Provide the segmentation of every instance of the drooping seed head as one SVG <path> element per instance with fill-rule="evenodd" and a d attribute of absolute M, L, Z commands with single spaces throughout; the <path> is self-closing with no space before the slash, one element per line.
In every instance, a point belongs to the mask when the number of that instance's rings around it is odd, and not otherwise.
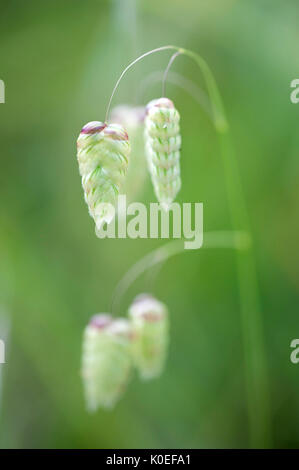
<path fill-rule="evenodd" d="M 168 338 L 168 312 L 167 308 L 164 304 L 147 293 L 137 297 L 131 305 L 129 309 L 129 316 L 132 325 L 133 341 L 132 346 L 134 361 L 136 366 L 139 371 L 141 377 L 145 379 L 150 379 L 159 376 L 163 369 L 166 357 L 169 339 Z"/>
<path fill-rule="evenodd" d="M 97 410 L 99 407 L 108 408 L 112 408 L 121 396 L 128 381 L 132 365 L 131 354 L 131 328 L 129 322 L 124 319 L 114 319 L 108 314 L 99 314 L 92 317 L 84 332 L 82 359 L 82 375 L 87 409 L 92 412 Z"/>
<path fill-rule="evenodd" d="M 116 199 L 122 189 L 127 171 L 130 152 L 130 145 L 127 132 L 120 124 L 107 124 L 97 121 L 88 122 L 82 129 L 77 140 L 77 155 L 85 200 L 88 206 L 90 214 L 94 219 L 98 230 L 104 222 L 110 223 L 114 216 L 115 212 Z"/>
<path fill-rule="evenodd" d="M 180 117 L 178 112 L 175 108 L 173 102 L 167 98 L 161 98 L 150 101 L 146 107 L 145 130 L 145 142 L 148 166 L 150 172 L 155 193 L 158 200 L 166 211 L 175 198 L 181 187 L 180 168 L 180 155 L 181 141 L 179 123 Z"/>

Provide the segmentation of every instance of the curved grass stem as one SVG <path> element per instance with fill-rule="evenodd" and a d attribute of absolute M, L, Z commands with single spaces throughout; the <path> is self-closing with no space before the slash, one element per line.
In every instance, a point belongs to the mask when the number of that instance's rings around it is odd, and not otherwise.
<path fill-rule="evenodd" d="M 182 89 L 192 97 L 199 105 L 206 114 L 209 119 L 213 122 L 212 112 L 209 99 L 207 93 L 191 80 L 187 78 L 176 72 L 172 72 L 168 71 L 167 76 L 167 82 L 172 84 Z M 135 101 L 136 105 L 140 102 L 143 95 L 148 88 L 152 85 L 164 79 L 165 72 L 161 71 L 154 71 L 144 78 L 140 83 L 136 91 Z"/>
<path fill-rule="evenodd" d="M 133 283 L 144 273 L 149 269 L 168 260 L 170 258 L 181 253 L 186 252 L 183 240 L 173 240 L 152 251 L 136 262 L 126 273 L 115 288 L 111 308 L 111 312 L 118 312 L 121 301 L 123 296 Z M 247 250 L 250 245 L 250 240 L 247 233 L 243 232 L 216 231 L 214 232 L 206 232 L 204 235 L 204 243 L 202 249 L 210 249 L 214 248 L 243 250 Z"/>
<path fill-rule="evenodd" d="M 164 46 L 157 48 L 147 52 L 143 54 L 133 61 L 124 69 L 116 83 L 114 87 L 107 106 L 105 118 L 105 122 L 107 122 L 109 114 L 111 104 L 115 93 L 122 79 L 129 69 L 135 65 L 138 62 L 147 56 L 148 56 L 157 52 L 158 52 L 171 49 L 176 49 L 175 46 Z"/>
<path fill-rule="evenodd" d="M 165 97 L 166 95 L 166 83 L 168 75 L 168 73 L 170 69 L 172 64 L 178 55 L 182 54 L 181 53 L 179 50 L 172 55 L 166 68 L 163 76 L 162 85 L 162 97 Z"/>

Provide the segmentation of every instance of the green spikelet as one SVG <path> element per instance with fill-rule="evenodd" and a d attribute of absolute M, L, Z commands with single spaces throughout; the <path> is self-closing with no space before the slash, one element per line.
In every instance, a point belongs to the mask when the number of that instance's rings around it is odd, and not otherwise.
<path fill-rule="evenodd" d="M 93 121 L 84 126 L 79 135 L 77 142 L 77 155 L 85 200 L 88 206 L 90 215 L 92 216 L 96 224 L 96 228 L 98 231 L 104 222 L 110 223 L 114 215 L 114 209 L 117 197 L 122 189 L 128 165 L 128 161 L 130 153 L 130 146 L 127 133 L 121 125 L 115 124 L 105 124 L 101 122 Z"/>
<path fill-rule="evenodd" d="M 128 321 L 124 319 L 119 319 L 113 320 L 111 316 L 106 314 L 98 314 L 93 317 L 84 332 L 82 360 L 82 373 L 87 409 L 92 412 L 96 411 L 98 407 L 108 408 L 112 408 L 118 400 L 123 392 L 129 378 L 132 364 L 131 355 L 131 339 L 130 326 Z"/>
<path fill-rule="evenodd" d="M 180 168 L 180 153 L 181 141 L 179 123 L 180 117 L 178 111 L 176 110 L 172 101 L 166 98 L 162 98 L 151 101 L 146 107 L 145 130 L 145 142 L 148 165 L 157 199 L 166 211 L 175 198 L 181 187 Z"/>
<path fill-rule="evenodd" d="M 168 311 L 165 305 L 150 295 L 144 294 L 137 297 L 129 309 L 129 315 L 131 322 L 133 339 L 132 348 L 134 361 L 136 366 L 139 371 L 140 375 L 143 379 L 150 379 L 159 376 L 163 369 L 166 357 L 168 342 Z"/>

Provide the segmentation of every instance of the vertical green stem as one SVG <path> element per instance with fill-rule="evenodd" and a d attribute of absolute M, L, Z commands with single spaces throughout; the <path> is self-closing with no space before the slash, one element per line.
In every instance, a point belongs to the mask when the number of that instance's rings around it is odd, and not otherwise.
<path fill-rule="evenodd" d="M 235 251 L 240 298 L 241 317 L 243 334 L 246 383 L 251 447 L 266 447 L 271 446 L 269 388 L 268 384 L 266 360 L 261 312 L 260 308 L 256 266 L 252 245 L 247 251 Z M 180 49 L 184 53 L 193 59 L 199 66 L 205 79 L 213 108 L 214 124 L 219 136 L 226 186 L 232 224 L 234 230 L 244 230 L 250 234 L 250 224 L 237 163 L 230 140 L 229 130 L 221 97 L 213 75 L 205 61 L 199 56 L 193 52 Z"/>
<path fill-rule="evenodd" d="M 246 252 L 236 252 L 236 260 L 240 299 L 241 317 L 243 334 L 247 391 L 251 447 L 267 447 L 271 445 L 270 424 L 270 407 L 266 359 L 264 344 L 264 338 L 255 260 L 252 244 Z M 223 162 L 225 178 L 232 222 L 234 229 L 244 229 L 250 233 L 250 225 L 234 153 L 228 133 L 220 134 L 220 144 Z"/>

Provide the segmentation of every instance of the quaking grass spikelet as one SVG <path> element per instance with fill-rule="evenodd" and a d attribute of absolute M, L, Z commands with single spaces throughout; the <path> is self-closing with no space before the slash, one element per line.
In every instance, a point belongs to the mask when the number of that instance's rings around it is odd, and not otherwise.
<path fill-rule="evenodd" d="M 109 314 L 98 314 L 91 318 L 90 322 L 84 332 L 82 359 L 82 376 L 85 394 L 87 409 L 91 412 L 96 411 L 99 407 L 108 408 L 112 408 L 122 395 L 129 378 L 132 364 L 131 353 L 131 331 L 129 322 L 125 319 L 113 319 Z"/>
<path fill-rule="evenodd" d="M 168 210 L 170 205 L 175 198 L 181 187 L 180 168 L 180 156 L 181 140 L 179 124 L 180 117 L 178 112 L 175 108 L 173 102 L 167 98 L 159 98 L 148 103 L 146 107 L 145 128 L 145 143 L 148 166 L 157 199 L 165 210 Z"/>
<path fill-rule="evenodd" d="M 96 121 L 92 121 L 85 125 L 80 132 L 77 142 L 77 155 L 85 200 L 88 206 L 90 215 L 92 216 L 96 224 L 96 230 L 99 230 L 104 222 L 110 223 L 113 218 L 117 197 L 122 189 L 128 166 L 128 161 L 130 153 L 130 145 L 127 133 L 121 125 L 117 124 L 107 124 Z"/>
<path fill-rule="evenodd" d="M 151 379 L 159 376 L 163 369 L 166 357 L 169 339 L 168 334 L 169 327 L 168 322 L 168 311 L 165 305 L 150 295 L 144 294 L 137 297 L 129 308 L 129 317 L 131 322 L 133 338 L 132 348 L 134 363 L 143 379 Z"/>

